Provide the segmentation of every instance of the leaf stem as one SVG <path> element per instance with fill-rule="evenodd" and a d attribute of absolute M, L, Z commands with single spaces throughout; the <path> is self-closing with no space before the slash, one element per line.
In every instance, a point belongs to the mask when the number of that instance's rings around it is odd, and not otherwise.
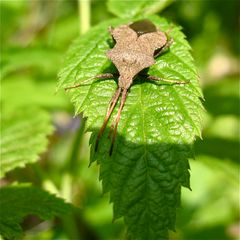
<path fill-rule="evenodd" d="M 73 240 L 81 239 L 78 229 L 78 228 L 77 224 L 75 220 L 74 213 L 70 213 L 72 214 L 65 215 L 65 216 L 60 218 L 62 222 L 64 229 L 67 233 L 70 239 L 75 239 Z"/>
<path fill-rule="evenodd" d="M 69 201 L 71 201 L 73 179 L 76 167 L 76 163 L 78 159 L 79 148 L 81 144 L 85 127 L 85 119 L 81 118 L 80 126 L 76 134 L 72 147 L 69 158 L 67 170 L 72 174 L 65 174 L 63 179 L 62 186 L 62 192 L 65 198 Z M 78 0 L 79 23 L 79 27 L 80 33 L 81 35 L 88 31 L 90 27 L 90 0 Z M 63 225 L 64 229 L 68 232 L 68 234 L 71 238 L 72 239 L 79 239 L 79 235 L 77 226 L 74 217 L 74 215 L 69 215 L 65 218 L 61 218 Z"/>
<path fill-rule="evenodd" d="M 79 149 L 81 145 L 84 133 L 85 125 L 86 121 L 85 119 L 81 117 L 80 120 L 80 125 L 76 133 L 76 134 L 72 147 L 70 154 L 68 164 L 69 162 L 68 168 L 69 172 L 73 175 L 75 175 L 76 171 L 76 167 L 78 159 Z"/>
<path fill-rule="evenodd" d="M 81 35 L 88 31 L 90 27 L 91 13 L 90 8 L 91 10 L 91 0 L 78 0 L 79 19 L 80 23 L 79 25 L 80 29 L 80 33 Z"/>
<path fill-rule="evenodd" d="M 80 125 L 76 133 L 75 139 L 73 141 L 72 148 L 69 155 L 68 160 L 68 164 L 66 167 L 66 171 L 63 175 L 61 186 L 61 195 L 69 202 L 73 201 L 72 200 L 72 190 L 74 182 L 74 176 L 76 176 L 77 162 L 78 162 L 79 154 L 79 148 L 80 148 L 83 137 L 85 127 L 85 123 L 86 121 L 81 116 L 80 121 Z M 63 218 L 61 218 L 63 226 L 66 231 L 71 239 L 81 239 L 78 237 L 80 237 L 77 224 L 74 218 L 74 213 Z"/>

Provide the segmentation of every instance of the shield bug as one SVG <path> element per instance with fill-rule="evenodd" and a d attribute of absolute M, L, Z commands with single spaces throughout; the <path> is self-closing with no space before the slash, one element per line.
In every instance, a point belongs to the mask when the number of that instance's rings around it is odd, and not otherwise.
<path fill-rule="evenodd" d="M 121 25 L 115 28 L 109 26 L 109 31 L 112 37 L 115 41 L 114 47 L 106 52 L 106 55 L 116 67 L 118 71 L 118 86 L 109 104 L 105 118 L 97 136 L 95 147 L 95 151 L 97 151 L 100 139 L 103 134 L 112 113 L 121 95 L 120 106 L 114 121 L 111 126 L 110 134 L 111 140 L 111 145 L 109 153 L 111 156 L 116 137 L 118 125 L 120 120 L 121 113 L 127 97 L 128 91 L 137 75 L 143 70 L 155 64 L 155 60 L 154 59 L 172 45 L 173 40 L 168 38 L 166 33 L 159 30 L 151 21 L 145 19 L 128 24 Z M 177 80 L 165 79 L 155 76 L 145 76 L 149 80 L 169 82 L 175 84 L 183 84 L 187 82 Z M 109 72 L 105 74 L 99 74 L 93 78 L 102 79 L 112 78 L 115 76 Z M 83 83 L 66 88 L 67 89 L 75 88 L 81 86 L 84 82 Z"/>

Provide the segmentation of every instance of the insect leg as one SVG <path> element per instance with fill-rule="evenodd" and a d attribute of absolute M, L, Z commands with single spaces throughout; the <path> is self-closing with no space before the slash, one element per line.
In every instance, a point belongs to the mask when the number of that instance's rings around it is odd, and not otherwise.
<path fill-rule="evenodd" d="M 123 89 L 121 101 L 119 109 L 116 117 L 114 123 L 113 129 L 113 133 L 111 145 L 109 153 L 110 157 L 112 154 L 113 148 L 116 137 L 118 124 L 120 119 L 121 113 L 125 103 L 127 95 L 127 90 L 129 89 Z"/>
<path fill-rule="evenodd" d="M 170 47 L 173 42 L 173 38 L 169 38 L 171 39 L 168 39 L 166 43 L 160 50 L 156 50 L 156 53 L 154 54 L 154 58 L 158 57 L 160 55 L 164 52 Z"/>
<path fill-rule="evenodd" d="M 79 84 L 78 84 L 64 88 L 66 90 L 77 88 L 81 86 L 83 86 L 87 84 L 85 83 L 89 83 L 94 82 L 91 80 L 98 79 L 104 79 L 113 78 L 114 76 L 114 74 L 110 73 L 105 73 L 103 74 L 99 74 L 84 81 L 83 81 Z"/>
<path fill-rule="evenodd" d="M 160 81 L 176 84 L 186 84 L 190 82 L 189 80 L 185 81 L 173 79 L 167 79 L 155 76 L 147 76 L 148 81 L 149 80 L 156 81 Z"/>
<path fill-rule="evenodd" d="M 95 146 L 95 150 L 96 152 L 98 148 L 98 144 L 101 137 L 107 125 L 107 124 L 112 112 L 113 111 L 116 104 L 118 100 L 122 90 L 121 88 L 118 88 L 112 98 L 109 104 L 107 112 L 102 126 L 98 133 L 96 142 Z"/>

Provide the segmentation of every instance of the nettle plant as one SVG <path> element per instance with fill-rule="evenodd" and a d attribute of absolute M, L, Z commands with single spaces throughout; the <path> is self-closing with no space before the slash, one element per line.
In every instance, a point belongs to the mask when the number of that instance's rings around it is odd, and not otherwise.
<path fill-rule="evenodd" d="M 189 166 L 188 159 L 193 157 L 192 145 L 196 137 L 201 135 L 201 126 L 203 110 L 201 102 L 202 93 L 199 84 L 196 68 L 190 53 L 190 47 L 179 27 L 156 15 L 148 15 L 147 8 L 141 8 L 141 13 L 145 17 L 139 17 L 139 12 L 132 11 L 130 15 L 125 11 L 118 11 L 116 6 L 122 2 L 110 2 L 109 7 L 119 18 L 100 23 L 74 41 L 66 55 L 65 60 L 59 74 L 58 89 L 65 89 L 75 107 L 75 115 L 83 113 L 87 120 L 86 128 L 91 134 L 90 143 L 91 147 L 90 164 L 97 162 L 100 166 L 100 179 L 102 183 L 104 193 L 110 192 L 110 201 L 113 205 L 113 221 L 123 216 L 127 229 L 127 235 L 129 239 L 167 239 L 169 230 L 175 230 L 176 209 L 180 206 L 180 195 L 182 186 L 190 189 L 189 178 Z M 139 26 L 135 28 L 130 25 L 143 19 L 157 28 L 148 30 L 143 26 L 143 32 L 139 34 Z M 149 45 L 141 45 L 142 50 L 140 55 L 136 55 L 134 41 L 141 38 L 148 38 Z M 126 26 L 128 34 L 119 35 L 119 26 Z M 159 33 L 160 38 L 152 40 L 146 36 L 148 34 Z M 147 55 L 150 47 L 151 57 L 150 62 L 142 57 Z M 122 47 L 113 55 L 114 50 L 121 41 Z M 136 39 L 130 44 L 132 33 Z M 160 45 L 155 46 L 157 41 L 160 41 Z M 117 28 L 118 34 L 113 34 Z M 132 82 L 126 87 L 127 82 Z M 143 63 L 140 68 L 139 62 Z M 110 34 L 108 30 L 111 25 Z M 170 46 L 167 50 L 166 46 Z"/>

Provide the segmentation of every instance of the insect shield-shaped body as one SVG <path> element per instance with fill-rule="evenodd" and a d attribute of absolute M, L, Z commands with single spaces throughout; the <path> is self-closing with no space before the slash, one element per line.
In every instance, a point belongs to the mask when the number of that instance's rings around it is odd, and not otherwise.
<path fill-rule="evenodd" d="M 107 57 L 113 62 L 117 69 L 119 73 L 119 79 L 118 86 L 123 89 L 128 89 L 131 85 L 134 78 L 140 71 L 154 64 L 154 54 L 156 50 L 160 49 L 167 44 L 167 38 L 164 32 L 159 31 L 149 20 L 142 20 L 128 25 L 123 25 L 116 28 L 115 29 L 111 28 L 109 30 L 116 43 L 113 49 L 109 50 L 107 53 Z"/>

